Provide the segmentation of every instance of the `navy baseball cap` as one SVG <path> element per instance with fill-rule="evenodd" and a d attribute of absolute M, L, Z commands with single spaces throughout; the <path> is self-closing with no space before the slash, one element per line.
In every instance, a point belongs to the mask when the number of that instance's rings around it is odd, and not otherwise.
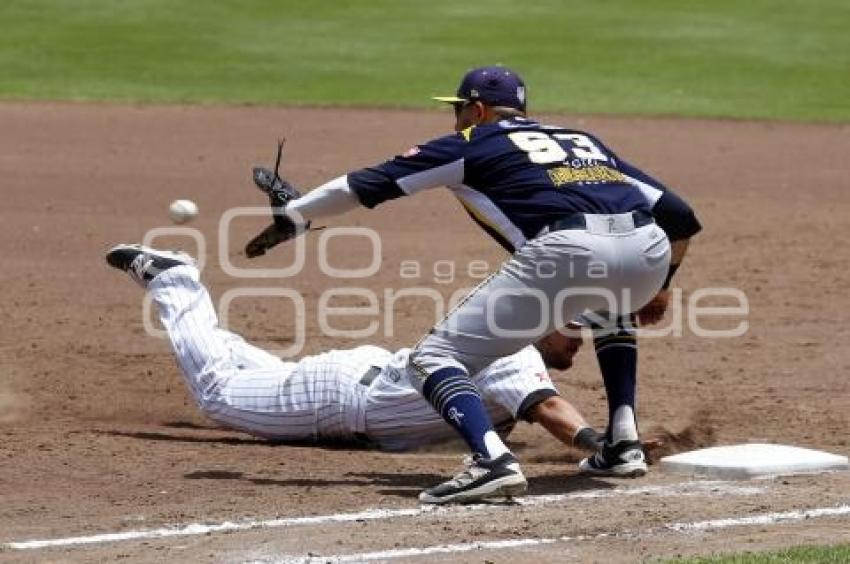
<path fill-rule="evenodd" d="M 503 66 L 488 66 L 474 69 L 470 71 L 464 76 L 455 96 L 449 96 L 433 97 L 434 100 L 453 104 L 465 102 L 480 101 L 491 106 L 500 106 L 512 108 L 526 112 L 526 91 L 524 82 L 517 73 Z"/>

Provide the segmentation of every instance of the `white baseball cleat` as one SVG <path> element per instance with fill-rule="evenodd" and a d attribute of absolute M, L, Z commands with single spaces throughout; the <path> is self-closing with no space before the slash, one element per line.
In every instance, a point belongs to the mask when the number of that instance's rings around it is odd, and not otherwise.
<path fill-rule="evenodd" d="M 637 441 L 621 441 L 613 445 L 606 442 L 602 444 L 597 453 L 590 457 L 583 459 L 578 466 L 581 473 L 599 476 L 624 477 L 634 478 L 647 474 L 647 466 L 641 443 Z"/>
<path fill-rule="evenodd" d="M 517 459 L 510 453 L 506 453 L 497 458 L 489 459 L 480 456 L 468 457 L 465 461 L 466 468 L 452 479 L 421 492 L 419 498 L 421 502 L 432 504 L 455 503 L 467 503 L 495 497 L 510 497 L 524 493 L 527 488 L 527 482 L 519 466 Z"/>
<path fill-rule="evenodd" d="M 134 281 L 145 289 L 151 280 L 164 271 L 177 266 L 185 265 L 196 266 L 195 260 L 187 254 L 176 251 L 162 251 L 136 244 L 119 244 L 111 249 L 106 255 L 106 260 L 110 266 L 127 272 Z"/>

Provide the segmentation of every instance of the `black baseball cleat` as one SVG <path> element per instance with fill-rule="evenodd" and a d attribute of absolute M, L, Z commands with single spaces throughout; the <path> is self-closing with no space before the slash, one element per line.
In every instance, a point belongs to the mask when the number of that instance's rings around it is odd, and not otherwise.
<path fill-rule="evenodd" d="M 111 249 L 106 255 L 106 260 L 110 266 L 127 272 L 133 280 L 143 287 L 147 287 L 148 282 L 164 271 L 177 266 L 186 265 L 196 266 L 193 258 L 183 252 L 162 251 L 136 244 L 119 244 Z"/>
<path fill-rule="evenodd" d="M 454 503 L 466 503 L 494 497 L 510 497 L 521 494 L 527 490 L 527 482 L 519 466 L 518 460 L 510 453 L 505 453 L 497 458 L 490 459 L 477 455 L 465 459 L 466 468 L 450 480 L 422 492 L 418 499 L 423 503 L 435 504 Z"/>
<path fill-rule="evenodd" d="M 583 459 L 578 466 L 580 472 L 598 476 L 625 477 L 633 478 L 642 476 L 647 473 L 647 465 L 640 441 L 621 441 L 615 444 L 603 443 L 599 450 L 593 456 Z"/>

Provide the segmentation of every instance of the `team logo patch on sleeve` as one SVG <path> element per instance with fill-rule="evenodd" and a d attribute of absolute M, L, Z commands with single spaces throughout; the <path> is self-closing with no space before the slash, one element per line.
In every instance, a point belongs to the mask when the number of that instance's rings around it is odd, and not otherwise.
<path fill-rule="evenodd" d="M 421 149 L 417 146 L 412 146 L 403 153 L 402 152 L 402 157 L 406 158 L 410 158 L 415 156 L 419 154 Z"/>
<path fill-rule="evenodd" d="M 540 382 L 541 383 L 551 383 L 550 375 L 546 372 L 539 372 L 535 374 L 535 375 Z"/>

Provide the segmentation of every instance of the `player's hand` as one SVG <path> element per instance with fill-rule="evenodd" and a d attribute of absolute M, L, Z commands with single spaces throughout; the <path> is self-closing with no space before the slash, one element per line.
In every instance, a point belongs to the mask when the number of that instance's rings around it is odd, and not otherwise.
<path fill-rule="evenodd" d="M 275 172 L 263 167 L 254 167 L 252 173 L 252 177 L 255 184 L 260 190 L 266 193 L 269 197 L 272 207 L 285 208 L 289 202 L 300 197 L 300 192 L 288 181 L 282 178 Z"/>
<path fill-rule="evenodd" d="M 263 255 L 270 249 L 281 243 L 289 240 L 302 234 L 309 229 L 310 221 L 305 222 L 298 214 L 289 214 L 285 211 L 289 203 L 301 196 L 298 190 L 289 182 L 281 177 L 279 173 L 283 147 L 285 140 L 281 139 L 278 143 L 278 150 L 274 170 L 259 166 L 254 167 L 252 171 L 252 178 L 256 186 L 262 191 L 268 195 L 274 222 L 246 244 L 245 253 L 248 258 L 252 258 Z"/>
<path fill-rule="evenodd" d="M 304 233 L 309 227 L 309 222 L 305 224 L 297 224 L 284 214 L 275 214 L 275 221 L 247 243 L 245 249 L 245 253 L 248 258 L 253 258 L 264 255 L 267 251 L 281 243 L 294 238 Z"/>
<path fill-rule="evenodd" d="M 658 323 L 663 317 L 668 307 L 670 298 L 670 291 L 662 289 L 653 299 L 639 310 L 637 314 L 639 325 L 644 326 Z"/>
<path fill-rule="evenodd" d="M 254 167 L 253 172 L 253 179 L 256 185 L 269 196 L 271 209 L 274 222 L 255 237 L 249 241 L 245 248 L 246 257 L 251 258 L 263 255 L 270 249 L 303 233 L 309 228 L 310 222 L 304 222 L 300 215 L 287 213 L 286 208 L 291 201 L 300 197 L 300 193 L 287 181 L 281 178 L 277 173 L 263 167 Z"/>

